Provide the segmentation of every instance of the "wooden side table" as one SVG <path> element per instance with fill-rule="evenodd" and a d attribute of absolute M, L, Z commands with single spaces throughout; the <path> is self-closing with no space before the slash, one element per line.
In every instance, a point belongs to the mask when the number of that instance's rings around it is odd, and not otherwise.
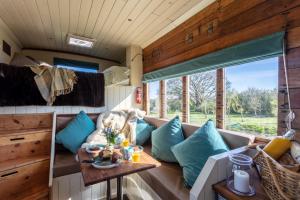
<path fill-rule="evenodd" d="M 256 190 L 256 194 L 255 195 L 250 197 L 240 196 L 232 192 L 227 188 L 226 184 L 226 180 L 215 184 L 213 186 L 213 190 L 215 191 L 218 198 L 216 199 L 221 200 L 270 200 L 269 198 L 262 187 L 259 179 L 257 175 L 254 179 L 254 185 Z"/>

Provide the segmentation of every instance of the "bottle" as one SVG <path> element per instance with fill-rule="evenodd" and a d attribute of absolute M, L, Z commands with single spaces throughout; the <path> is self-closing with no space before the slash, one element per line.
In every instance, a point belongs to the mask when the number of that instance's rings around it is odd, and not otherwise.
<path fill-rule="evenodd" d="M 270 156 L 274 159 L 276 160 L 280 158 L 284 153 L 288 151 L 291 147 L 292 142 L 291 141 L 293 138 L 295 134 L 295 132 L 293 129 L 289 129 L 283 136 L 278 136 L 274 138 L 265 146 L 263 150 Z"/>

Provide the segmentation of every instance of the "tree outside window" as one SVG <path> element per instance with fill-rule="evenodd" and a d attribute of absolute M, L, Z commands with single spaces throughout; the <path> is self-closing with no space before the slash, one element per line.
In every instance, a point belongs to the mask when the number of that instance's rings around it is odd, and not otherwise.
<path fill-rule="evenodd" d="M 278 87 L 277 89 L 278 81 L 278 58 L 273 58 L 264 60 L 237 66 L 226 68 L 226 77 L 229 83 L 226 89 L 226 129 L 242 132 L 265 135 L 277 135 L 277 101 Z"/>

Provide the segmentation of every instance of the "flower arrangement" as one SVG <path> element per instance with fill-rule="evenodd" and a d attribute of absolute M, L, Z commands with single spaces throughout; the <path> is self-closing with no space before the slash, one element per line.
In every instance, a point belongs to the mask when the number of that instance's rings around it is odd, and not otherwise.
<path fill-rule="evenodd" d="M 104 130 L 105 136 L 106 134 L 107 143 L 109 146 L 112 145 L 116 144 L 116 139 L 120 133 L 120 131 L 115 129 L 113 129 L 110 127 L 105 127 Z"/>

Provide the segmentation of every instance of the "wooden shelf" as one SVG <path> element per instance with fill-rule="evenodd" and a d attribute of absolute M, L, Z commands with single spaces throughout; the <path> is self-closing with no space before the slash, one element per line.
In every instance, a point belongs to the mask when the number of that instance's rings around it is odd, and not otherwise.
<path fill-rule="evenodd" d="M 31 164 L 42 161 L 46 160 L 50 160 L 50 156 L 48 155 L 39 155 L 37 156 L 32 156 L 28 158 L 21 158 L 10 160 L 5 161 L 0 163 L 0 172 L 12 169 L 19 167 L 20 167 Z"/>
<path fill-rule="evenodd" d="M 227 188 L 226 184 L 226 180 L 213 185 L 213 188 L 216 193 L 217 194 L 228 200 L 269 200 L 268 196 L 267 195 L 262 187 L 258 178 L 258 177 L 254 179 L 255 183 L 256 194 L 250 197 L 240 196 L 232 192 Z"/>

